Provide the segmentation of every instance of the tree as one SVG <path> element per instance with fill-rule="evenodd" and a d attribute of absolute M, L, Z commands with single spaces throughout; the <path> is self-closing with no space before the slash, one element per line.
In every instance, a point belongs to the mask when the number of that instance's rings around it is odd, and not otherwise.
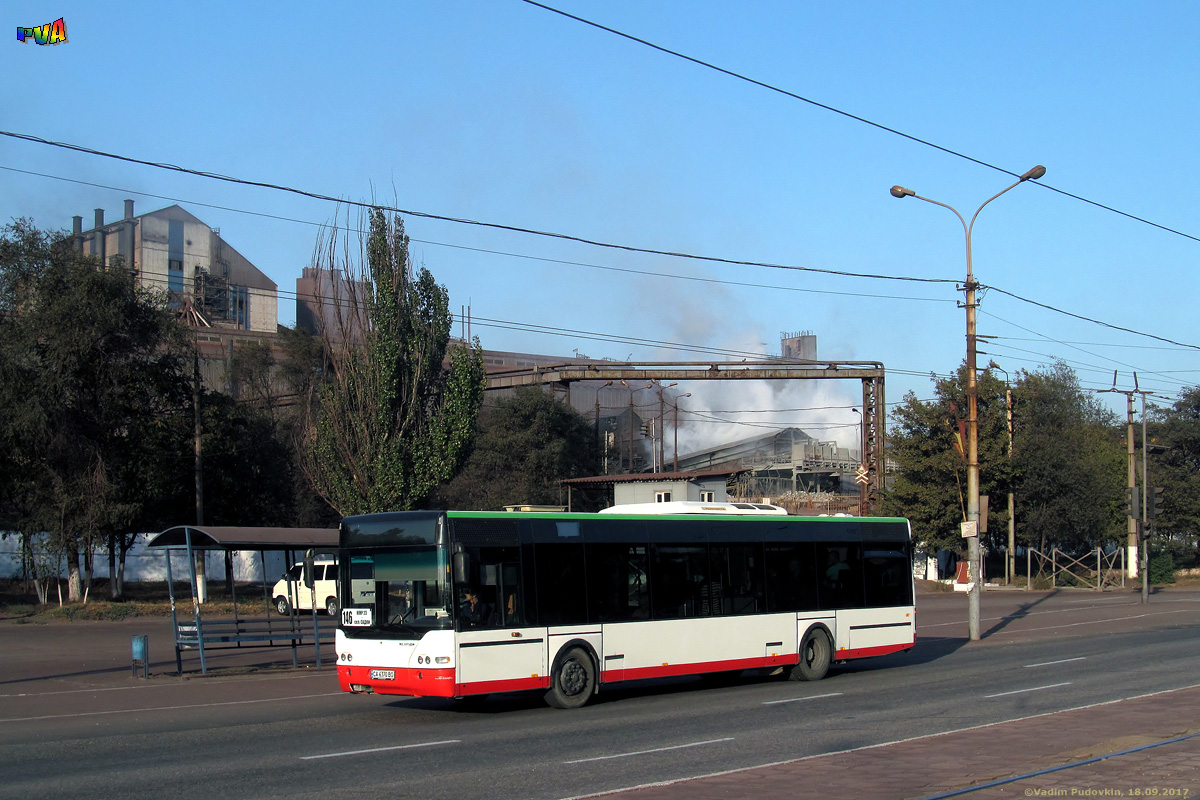
<path fill-rule="evenodd" d="M 1020 477 L 1016 498 L 1017 533 L 1020 541 L 1044 552 L 1051 546 L 1077 552 L 1119 540 L 1124 534 L 1124 496 L 1126 460 L 1113 434 L 1118 420 L 1080 387 L 1074 372 L 1061 362 L 1040 371 L 1022 374 L 1014 396 L 1015 461 Z"/>
<path fill-rule="evenodd" d="M 169 463 L 176 453 L 156 450 L 146 428 L 185 411 L 180 393 L 169 391 L 181 382 L 179 330 L 160 295 L 141 290 L 118 257 L 105 266 L 74 251 L 68 236 L 40 231 L 28 220 L 16 220 L 0 234 L 0 406 L 7 410 L 0 422 L 0 451 L 5 457 L 0 517 L 27 537 L 47 531 L 51 547 L 67 561 L 69 599 L 80 600 L 95 550 L 127 531 L 131 521 L 144 517 L 150 500 L 135 481 Z"/>
<path fill-rule="evenodd" d="M 1189 566 L 1195 565 L 1200 557 L 1200 545 L 1196 536 L 1200 529 L 1200 386 L 1184 388 L 1169 407 L 1153 409 L 1152 421 L 1148 431 L 1150 438 L 1149 446 L 1148 485 L 1163 487 L 1162 505 L 1153 527 L 1156 543 L 1172 553 L 1178 563 Z"/>
<path fill-rule="evenodd" d="M 889 436 L 889 457 L 898 467 L 893 485 L 883 498 L 887 512 L 908 517 L 913 526 L 914 538 L 931 550 L 965 550 L 959 525 L 966 517 L 966 431 L 967 405 L 964 364 L 952 379 L 935 379 L 935 401 L 921 401 L 910 391 L 893 413 L 894 423 Z M 1012 463 L 1007 457 L 1007 423 L 1005 417 L 1004 384 L 986 370 L 977 381 L 978 439 L 981 495 L 1005 495 L 1013 480 Z M 989 506 L 988 527 L 990 537 L 1007 528 L 1007 510 L 997 504 Z"/>
<path fill-rule="evenodd" d="M 322 341 L 331 374 L 309 395 L 303 449 L 303 467 L 319 494 L 341 515 L 412 508 L 422 503 L 438 485 L 451 479 L 469 454 L 483 391 L 482 351 L 477 343 L 449 346 L 451 322 L 447 292 L 425 268 L 415 269 L 409 254 L 409 241 L 399 217 L 371 208 L 365 240 L 360 236 L 359 259 L 351 259 L 348 233 L 332 228 L 318 240 L 314 261 L 331 296 L 320 300 L 331 313 L 322 324 Z"/>
<path fill-rule="evenodd" d="M 563 479 L 595 474 L 597 462 L 593 425 L 571 407 L 537 387 L 523 387 L 480 415 L 477 444 L 461 473 L 438 492 L 434 500 L 445 507 L 468 510 L 494 510 L 509 504 L 562 504 L 563 489 L 557 482 Z"/>
<path fill-rule="evenodd" d="M 1073 372 L 1063 364 L 1042 371 L 1018 374 L 1014 390 L 1014 456 L 1009 459 L 1004 384 L 988 369 L 978 380 L 978 442 L 981 494 L 997 499 L 1014 491 L 1018 542 L 1043 549 L 1056 546 L 1075 551 L 1115 539 L 1120 531 L 1124 473 L 1123 458 L 1112 437 L 1114 418 L 1080 388 Z M 885 501 L 890 512 L 910 517 L 917 540 L 934 549 L 962 550 L 959 523 L 965 519 L 966 464 L 956 439 L 965 435 L 965 374 L 962 367 L 953 380 L 936 380 L 934 402 L 921 402 L 911 392 L 893 413 L 895 421 L 888 450 L 899 470 Z M 991 502 L 988 513 L 988 531 L 982 542 L 993 551 L 1006 546 L 1007 504 Z"/>

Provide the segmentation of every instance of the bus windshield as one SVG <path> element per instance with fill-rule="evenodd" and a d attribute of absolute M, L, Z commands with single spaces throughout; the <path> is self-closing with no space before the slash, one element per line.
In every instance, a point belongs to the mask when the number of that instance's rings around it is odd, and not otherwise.
<path fill-rule="evenodd" d="M 383 633 L 404 638 L 418 638 L 428 631 L 453 628 L 453 616 L 444 549 L 432 545 L 399 548 L 359 555 L 351 555 L 345 568 L 349 573 L 341 584 L 349 590 L 343 600 L 343 625 L 348 635 L 362 634 L 376 636 Z"/>

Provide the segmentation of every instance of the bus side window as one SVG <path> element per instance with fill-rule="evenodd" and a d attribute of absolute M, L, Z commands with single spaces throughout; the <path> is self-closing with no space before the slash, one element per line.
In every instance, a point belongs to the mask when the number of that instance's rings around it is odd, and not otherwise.
<path fill-rule="evenodd" d="M 864 597 L 861 543 L 853 542 L 825 542 L 816 544 L 820 608 L 824 609 L 845 608 L 860 608 L 864 606 Z"/>
<path fill-rule="evenodd" d="M 872 543 L 864 554 L 865 602 L 868 607 L 883 607 L 907 605 L 911 603 L 911 562 L 908 552 L 907 541 L 894 543 Z"/>
<path fill-rule="evenodd" d="M 765 547 L 764 559 L 767 573 L 766 596 L 767 611 L 808 611 L 817 609 L 817 572 L 816 557 L 813 544 L 808 542 L 795 543 L 768 543 Z"/>
<path fill-rule="evenodd" d="M 701 615 L 710 598 L 711 588 L 708 584 L 707 546 L 699 544 L 695 545 L 651 545 L 650 593 L 653 617 L 657 619 L 671 619 L 691 617 Z"/>
<path fill-rule="evenodd" d="M 584 550 L 583 544 L 578 542 L 535 543 L 537 608 L 539 617 L 537 621 L 539 625 L 561 625 L 584 624 L 588 622 L 587 593 Z"/>
<path fill-rule="evenodd" d="M 720 602 L 714 602 L 710 614 L 715 615 L 755 613 L 762 609 L 761 588 L 761 544 L 732 544 L 728 545 L 711 545 L 710 550 L 710 563 L 713 574 L 713 583 L 720 591 L 713 590 L 714 598 L 720 596 Z"/>
<path fill-rule="evenodd" d="M 608 622 L 649 618 L 649 602 L 646 578 L 646 546 L 614 543 L 594 543 L 586 545 L 586 554 L 589 571 L 588 597 L 590 602 L 589 622 Z"/>

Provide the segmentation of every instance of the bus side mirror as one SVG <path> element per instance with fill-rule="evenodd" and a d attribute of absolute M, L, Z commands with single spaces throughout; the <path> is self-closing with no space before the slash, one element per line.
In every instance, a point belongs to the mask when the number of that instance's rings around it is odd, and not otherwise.
<path fill-rule="evenodd" d="M 314 573 L 314 567 L 315 551 L 310 549 L 306 552 L 303 564 L 303 582 L 306 587 L 311 589 L 315 586 Z"/>
<path fill-rule="evenodd" d="M 470 558 L 464 551 L 458 550 L 453 555 L 453 579 L 456 584 L 464 584 L 468 582 L 468 578 L 470 571 Z"/>

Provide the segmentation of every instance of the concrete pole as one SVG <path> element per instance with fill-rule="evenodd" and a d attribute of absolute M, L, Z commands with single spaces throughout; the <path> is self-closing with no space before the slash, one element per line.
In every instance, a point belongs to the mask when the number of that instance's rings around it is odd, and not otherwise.
<path fill-rule="evenodd" d="M 1132 492 L 1136 491 L 1136 468 L 1134 434 L 1134 416 L 1133 393 L 1126 393 L 1127 401 L 1127 485 L 1132 497 Z M 1138 564 L 1138 523 L 1135 517 L 1127 514 L 1127 577 L 1135 578 L 1139 575 Z"/>

